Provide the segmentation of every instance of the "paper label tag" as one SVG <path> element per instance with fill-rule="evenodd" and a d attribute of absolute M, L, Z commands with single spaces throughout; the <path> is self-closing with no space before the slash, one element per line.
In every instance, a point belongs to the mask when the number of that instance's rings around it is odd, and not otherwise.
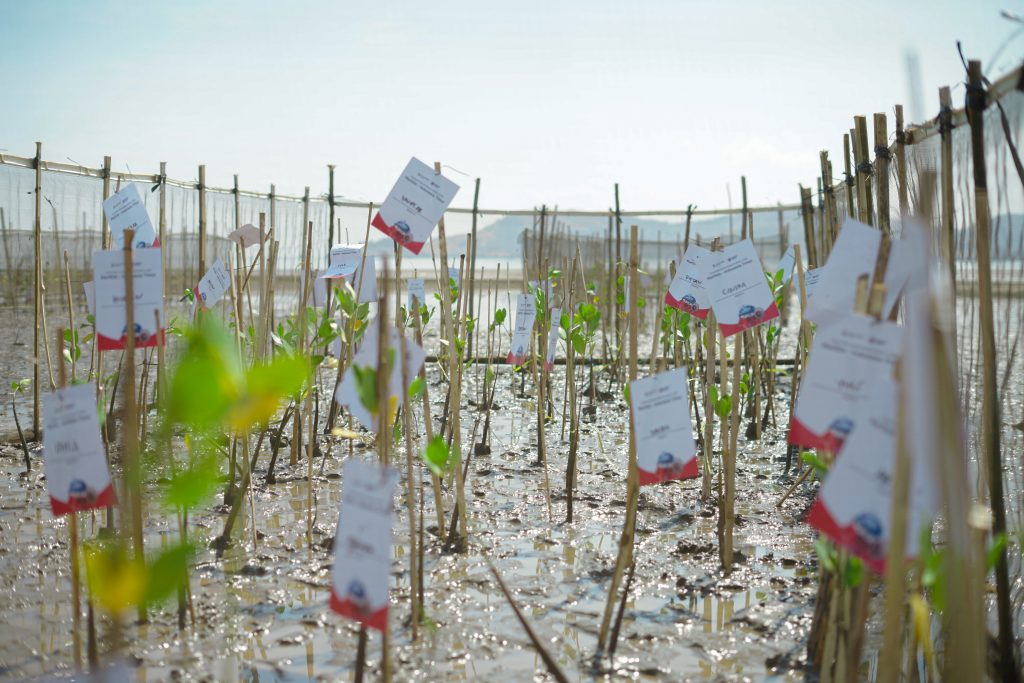
<path fill-rule="evenodd" d="M 699 319 L 705 320 L 710 310 L 710 299 L 703 281 L 702 264 L 713 253 L 702 247 L 695 245 L 690 245 L 677 267 L 676 273 L 670 284 L 664 300 L 665 305 L 681 310 Z"/>
<path fill-rule="evenodd" d="M 108 222 L 114 246 L 118 249 L 123 249 L 123 234 L 126 229 L 131 229 L 135 230 L 133 241 L 136 248 L 143 248 L 157 245 L 157 237 L 147 211 L 141 197 L 137 186 L 130 182 L 118 192 L 104 200 L 103 209 Z"/>
<path fill-rule="evenodd" d="M 205 308 L 210 308 L 220 301 L 231 287 L 231 277 L 223 261 L 219 257 L 199 282 L 196 288 L 196 300 L 199 305 Z"/>
<path fill-rule="evenodd" d="M 117 503 L 109 473 L 98 420 L 95 387 L 88 383 L 56 390 L 43 395 L 44 440 L 44 467 L 52 511 L 55 516 L 86 510 L 108 507 Z"/>
<path fill-rule="evenodd" d="M 334 545 L 334 560 L 330 601 L 331 609 L 366 626 L 384 632 L 387 628 L 388 602 L 388 584 L 391 572 L 392 534 L 392 501 L 399 474 L 395 469 L 348 458 L 343 465 L 341 501 L 339 519 Z"/>
<path fill-rule="evenodd" d="M 420 307 L 426 304 L 425 285 L 423 278 L 412 278 L 407 281 L 408 294 L 407 311 L 411 313 L 419 310 Z"/>
<path fill-rule="evenodd" d="M 352 416 L 368 429 L 376 431 L 377 425 L 373 413 L 362 402 L 359 395 L 358 384 L 355 368 L 376 370 L 378 366 L 378 345 L 379 326 L 376 320 L 370 322 L 352 362 L 352 366 L 347 369 L 337 390 L 336 397 L 339 403 L 347 407 Z M 396 328 L 390 327 L 388 346 L 394 358 L 391 369 L 388 385 L 391 409 L 396 410 L 397 406 L 405 402 L 406 391 L 402 387 L 402 364 L 398 351 L 401 345 L 399 332 Z M 405 340 L 406 350 L 407 375 L 410 383 L 415 379 L 425 359 L 425 354 L 422 348 L 409 338 Z"/>
<path fill-rule="evenodd" d="M 816 286 L 813 302 L 810 298 L 803 317 L 820 324 L 831 317 L 846 315 L 854 310 L 858 279 L 865 274 L 870 280 L 873 274 L 881 237 L 880 231 L 848 217 L 843 224 L 821 273 L 820 279 Z"/>
<path fill-rule="evenodd" d="M 804 376 L 801 381 L 790 427 L 789 443 L 811 448 L 836 451 L 855 425 L 854 418 L 858 405 L 869 399 L 874 382 L 892 377 L 894 366 L 901 352 L 903 328 L 893 323 L 876 321 L 869 317 L 849 313 L 846 317 L 833 319 L 819 328 L 814 339 Z"/>
<path fill-rule="evenodd" d="M 380 208 L 372 222 L 373 226 L 388 235 L 399 244 L 415 254 L 419 254 L 437 224 L 459 189 L 457 185 L 416 158 L 412 158 Z"/>
<path fill-rule="evenodd" d="M 124 253 L 121 249 L 95 252 L 93 260 L 96 332 L 99 351 L 124 349 L 127 341 L 127 321 L 125 299 L 124 264 Z M 159 248 L 133 250 L 134 330 L 136 348 L 152 347 L 162 342 L 164 329 L 166 325 L 163 307 L 161 252 Z M 157 312 L 160 318 L 161 330 L 155 330 Z"/>
<path fill-rule="evenodd" d="M 747 239 L 729 246 L 719 252 L 712 252 L 706 259 L 702 259 L 704 280 L 716 318 L 725 337 L 762 324 L 779 316 L 779 311 L 752 241 Z"/>
<path fill-rule="evenodd" d="M 536 304 L 535 295 L 531 293 L 518 294 L 515 323 L 511 343 L 511 349 L 507 357 L 507 361 L 515 365 L 523 365 L 529 356 L 530 341 L 536 317 Z"/>
<path fill-rule="evenodd" d="M 639 485 L 654 484 L 671 480 L 698 477 L 699 473 L 696 447 L 690 417 L 687 368 L 678 368 L 653 376 L 629 382 L 630 400 L 636 444 Z"/>
<path fill-rule="evenodd" d="M 549 372 L 553 370 L 557 351 L 557 343 L 559 339 L 559 323 L 561 312 L 561 308 L 553 308 L 551 311 L 551 322 L 548 337 L 548 341 L 545 359 L 545 370 Z"/>

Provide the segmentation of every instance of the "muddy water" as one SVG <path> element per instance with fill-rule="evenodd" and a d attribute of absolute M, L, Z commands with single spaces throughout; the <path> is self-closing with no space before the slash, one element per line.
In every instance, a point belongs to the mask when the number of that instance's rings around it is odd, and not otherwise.
<path fill-rule="evenodd" d="M 774 505 L 792 480 L 781 478 L 784 432 L 770 428 L 759 443 L 741 442 L 738 475 L 736 546 L 739 560 L 731 576 L 721 575 L 718 562 L 715 508 L 699 501 L 699 479 L 644 488 L 637 527 L 636 570 L 612 670 L 597 672 L 591 664 L 625 509 L 626 409 L 619 397 L 600 404 L 594 421 L 583 425 L 575 522 L 565 525 L 564 473 L 567 450 L 558 419 L 547 430 L 551 508 L 549 518 L 542 467 L 537 465 L 535 406 L 531 396 L 518 397 L 519 379 L 502 367 L 496 410 L 492 415 L 492 455 L 473 457 L 467 484 L 471 545 L 467 555 L 444 554 L 434 534 L 427 532 L 425 575 L 426 613 L 432 623 L 413 644 L 408 629 L 408 520 L 404 494 L 396 497 L 390 652 L 394 680 L 545 680 L 544 668 L 481 557 L 491 557 L 529 620 L 571 680 L 802 680 L 800 668 L 816 587 L 812 530 L 799 523 L 813 489 L 805 489 L 777 511 Z M 315 510 L 310 515 L 305 463 L 279 469 L 277 485 L 263 486 L 264 457 L 257 469 L 255 496 L 256 539 L 250 519 L 240 520 L 235 537 L 242 540 L 219 561 L 212 550 L 203 550 L 191 575 L 195 625 L 179 633 L 175 610 L 169 605 L 152 613 L 149 625 L 126 624 L 129 680 L 290 681 L 353 679 L 357 629 L 327 609 L 331 556 L 328 549 L 337 519 L 341 463 L 349 454 L 349 443 L 324 440 L 325 459 L 315 461 Z M 23 479 L 19 450 L 5 445 L 0 456 L 0 619 L 5 625 L 0 641 L 0 678 L 69 677 L 72 664 L 67 522 L 52 518 L 39 468 Z M 190 516 L 190 535 L 204 546 L 221 532 L 226 514 L 218 502 Z M 153 507 L 147 511 L 147 548 L 175 542 L 178 533 L 173 514 Z M 463 398 L 463 442 L 469 444 L 478 410 L 468 403 L 478 390 L 471 372 Z M 379 677 L 381 638 L 374 634 L 368 647 L 371 677 Z M 84 515 L 83 537 L 94 537 L 105 520 Z M 101 652 L 108 646 L 109 622 L 100 620 Z M 428 526 L 435 519 L 428 485 L 425 515 Z M 563 369 L 554 374 L 559 413 Z M 780 426 L 786 403 L 784 382 L 779 391 Z M 354 457 L 373 457 L 367 449 L 354 448 Z M 422 415 L 416 411 L 417 434 L 422 434 Z M 454 498 L 446 491 L 445 504 L 450 511 Z"/>

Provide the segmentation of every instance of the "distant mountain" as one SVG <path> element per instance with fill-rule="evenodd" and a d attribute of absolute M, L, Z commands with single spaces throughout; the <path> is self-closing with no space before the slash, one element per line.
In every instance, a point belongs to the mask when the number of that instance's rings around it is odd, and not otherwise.
<path fill-rule="evenodd" d="M 533 219 L 529 216 L 504 216 L 489 226 L 478 230 L 478 256 L 485 258 L 515 258 L 521 254 L 520 238 L 524 230 L 533 230 Z M 628 239 L 629 229 L 632 224 L 638 225 L 641 241 L 682 242 L 685 231 L 685 219 L 670 221 L 639 217 L 623 217 L 623 238 Z M 710 240 L 720 234 L 728 243 L 730 234 L 738 238 L 741 228 L 741 220 L 739 215 L 731 216 L 694 217 L 691 226 L 691 239 Z M 556 218 L 559 224 L 564 224 L 571 234 L 588 237 L 607 234 L 608 222 L 607 217 L 579 217 L 569 216 Z M 761 239 L 777 237 L 779 230 L 778 213 L 754 214 L 754 236 Z M 784 211 L 783 216 L 783 227 L 789 230 L 789 241 L 803 243 L 801 220 L 798 211 Z M 371 252 L 381 254 L 391 253 L 390 238 L 371 240 Z"/>

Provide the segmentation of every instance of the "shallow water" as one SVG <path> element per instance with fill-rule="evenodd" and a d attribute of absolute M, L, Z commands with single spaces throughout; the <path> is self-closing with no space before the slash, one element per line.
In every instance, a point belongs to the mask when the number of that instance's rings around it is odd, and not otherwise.
<path fill-rule="evenodd" d="M 536 465 L 535 405 L 530 397 L 516 398 L 519 380 L 505 367 L 499 371 L 498 409 L 492 415 L 492 455 L 473 457 L 467 485 L 471 546 L 467 555 L 444 554 L 435 536 L 428 534 L 425 569 L 426 611 L 433 623 L 414 644 L 405 623 L 408 616 L 407 512 L 404 495 L 396 496 L 390 651 L 394 680 L 545 680 L 548 675 L 480 555 L 490 557 L 536 630 L 571 680 L 638 679 L 798 680 L 804 638 L 810 623 L 814 591 L 813 532 L 797 521 L 809 501 L 807 492 L 790 499 L 780 512 L 773 507 L 789 482 L 781 480 L 782 433 L 770 429 L 760 444 L 744 444 L 739 458 L 736 545 L 743 558 L 729 578 L 719 572 L 715 511 L 699 502 L 699 479 L 644 488 L 637 528 L 636 569 L 612 672 L 596 673 L 590 665 L 625 510 L 625 405 L 619 398 L 599 405 L 595 422 L 583 425 L 575 522 L 565 525 L 564 472 L 567 449 L 557 420 L 546 430 L 553 515 L 548 518 L 542 468 Z M 254 544 L 250 520 L 239 520 L 234 538 L 243 539 L 218 562 L 212 549 L 202 551 L 191 577 L 196 625 L 179 634 L 173 605 L 154 612 L 148 625 L 126 625 L 131 680 L 291 681 L 352 680 L 357 630 L 327 609 L 331 539 L 336 522 L 340 493 L 338 474 L 349 444 L 325 438 L 326 462 L 315 461 L 315 525 L 309 546 L 306 463 L 278 469 L 278 484 L 262 486 L 263 457 L 257 469 L 255 497 L 258 538 Z M 0 618 L 9 626 L 0 640 L 0 677 L 11 680 L 70 673 L 71 655 L 67 523 L 52 518 L 38 467 L 26 481 L 17 449 L 3 447 L 0 482 L 0 578 L 6 598 L 0 605 Z M 152 508 L 147 515 L 146 544 L 151 549 L 178 539 L 174 516 Z M 225 515 L 222 506 L 191 514 L 190 535 L 204 545 L 220 533 Z M 103 523 L 102 516 L 83 515 L 83 537 L 92 538 Z M 375 677 L 380 665 L 381 639 L 370 638 L 369 665 Z M 464 403 L 464 443 L 469 443 L 477 410 Z M 435 518 L 428 485 L 425 514 L 428 526 Z M 109 625 L 100 621 L 101 653 Z M 471 376 L 463 400 L 475 393 Z M 449 512 L 454 499 L 447 491 L 444 501 Z M 557 391 L 564 371 L 554 373 Z"/>

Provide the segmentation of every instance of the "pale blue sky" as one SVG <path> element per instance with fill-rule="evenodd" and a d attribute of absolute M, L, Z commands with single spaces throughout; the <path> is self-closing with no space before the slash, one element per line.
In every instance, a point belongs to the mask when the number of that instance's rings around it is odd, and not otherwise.
<path fill-rule="evenodd" d="M 904 56 L 909 48 L 918 52 L 926 116 L 937 112 L 937 87 L 963 80 L 954 41 L 962 39 L 967 55 L 987 61 L 1020 25 L 999 17 L 1000 8 L 1024 13 L 1020 2 L 979 0 L 918 2 L 765 2 L 622 1 L 283 2 L 76 2 L 0 2 L 0 150 L 31 156 L 35 139 L 44 141 L 44 158 L 97 166 L 110 153 L 118 169 L 151 172 L 164 159 L 173 177 L 192 178 L 199 163 L 207 163 L 209 183 L 226 186 L 237 172 L 244 187 L 298 193 L 308 183 L 315 194 L 326 190 L 326 163 L 336 163 L 338 194 L 363 199 L 381 200 L 410 156 L 442 161 L 472 176 L 450 175 L 464 188 L 455 205 L 471 203 L 471 177 L 482 177 L 481 206 L 520 209 L 547 202 L 566 208 L 607 209 L 614 181 L 621 184 L 623 208 L 725 207 L 727 182 L 737 202 L 740 174 L 747 174 L 752 204 L 798 200 L 797 182 L 813 183 L 820 149 L 830 149 L 834 159 L 853 115 L 889 111 L 897 101 L 911 107 Z M 1017 37 L 987 71 L 1003 72 L 1020 61 L 1024 38 Z"/>

